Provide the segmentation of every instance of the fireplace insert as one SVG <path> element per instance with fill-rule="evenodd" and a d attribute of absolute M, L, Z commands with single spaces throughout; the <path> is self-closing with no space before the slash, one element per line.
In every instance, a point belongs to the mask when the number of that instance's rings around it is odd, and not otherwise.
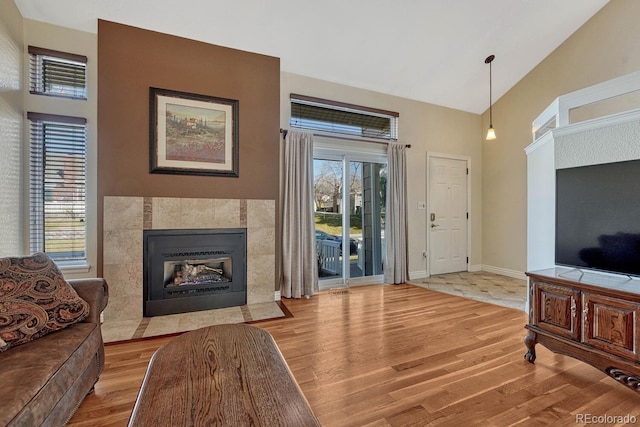
<path fill-rule="evenodd" d="M 246 229 L 192 229 L 188 230 L 143 230 L 143 276 L 144 280 L 143 311 L 146 317 L 244 305 L 247 297 L 246 287 Z"/>

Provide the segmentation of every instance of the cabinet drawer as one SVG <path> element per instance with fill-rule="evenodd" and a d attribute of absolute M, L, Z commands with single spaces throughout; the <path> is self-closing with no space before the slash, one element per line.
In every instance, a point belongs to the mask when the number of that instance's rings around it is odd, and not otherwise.
<path fill-rule="evenodd" d="M 628 358 L 639 360 L 638 353 L 638 347 L 640 346 L 638 330 L 640 315 L 640 304 L 615 298 L 603 296 L 585 292 L 583 296 L 583 342 L 596 348 Z"/>
<path fill-rule="evenodd" d="M 580 340 L 580 326 L 579 317 L 577 311 L 580 306 L 580 291 L 571 288 L 534 280 L 532 283 L 534 295 L 533 324 L 547 331 L 576 340 Z"/>

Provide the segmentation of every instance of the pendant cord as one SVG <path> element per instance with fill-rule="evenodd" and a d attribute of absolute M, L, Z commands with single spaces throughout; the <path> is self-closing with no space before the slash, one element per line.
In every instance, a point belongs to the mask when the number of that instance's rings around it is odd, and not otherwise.
<path fill-rule="evenodd" d="M 490 127 L 494 127 L 492 125 L 492 62 L 489 62 L 490 70 Z"/>
<path fill-rule="evenodd" d="M 489 88 L 490 108 L 490 128 L 492 128 L 492 75 L 492 62 L 495 58 L 495 55 L 489 55 L 485 60 L 485 64 L 489 64 L 490 70 Z"/>

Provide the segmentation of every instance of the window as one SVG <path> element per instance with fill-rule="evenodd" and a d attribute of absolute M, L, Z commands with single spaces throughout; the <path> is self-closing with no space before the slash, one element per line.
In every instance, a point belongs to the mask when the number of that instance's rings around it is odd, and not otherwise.
<path fill-rule="evenodd" d="M 399 113 L 353 105 L 339 102 L 331 101 L 300 95 L 291 94 L 291 113 L 290 126 L 323 132 L 361 138 L 378 140 L 398 140 L 397 124 Z"/>
<path fill-rule="evenodd" d="M 86 119 L 82 118 L 28 112 L 30 123 L 30 186 L 29 190 L 30 228 L 30 252 L 45 252 L 57 262 L 75 263 L 86 260 Z"/>
<path fill-rule="evenodd" d="M 86 84 L 86 70 L 87 58 L 84 56 L 60 52 L 52 50 L 29 46 L 28 50 L 30 57 L 30 93 L 34 94 L 55 96 L 86 100 L 87 95 Z"/>

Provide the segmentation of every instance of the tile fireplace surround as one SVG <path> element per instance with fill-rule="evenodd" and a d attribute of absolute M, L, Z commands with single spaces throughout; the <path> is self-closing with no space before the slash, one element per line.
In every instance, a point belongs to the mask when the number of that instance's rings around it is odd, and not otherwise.
<path fill-rule="evenodd" d="M 110 323 L 131 320 L 143 320 L 143 230 L 156 229 L 243 228 L 247 228 L 247 305 L 274 301 L 275 266 L 275 200 L 234 199 L 211 199 L 111 196 L 105 196 L 104 201 L 103 238 L 103 275 L 110 287 L 109 303 L 104 312 L 104 324 L 108 327 Z"/>

